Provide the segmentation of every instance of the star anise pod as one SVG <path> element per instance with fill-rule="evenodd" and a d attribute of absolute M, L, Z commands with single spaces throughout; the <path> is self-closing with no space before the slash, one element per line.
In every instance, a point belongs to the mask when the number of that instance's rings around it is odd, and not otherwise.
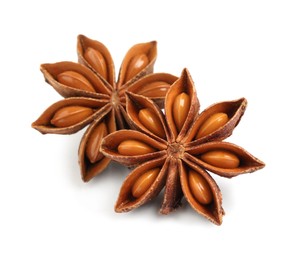
<path fill-rule="evenodd" d="M 256 158 L 239 146 L 222 141 L 228 137 L 239 122 L 246 108 L 247 101 L 243 98 L 237 100 L 218 103 L 211 106 L 199 114 L 200 107 L 193 82 L 186 68 L 180 77 L 170 88 L 165 99 L 165 116 L 154 102 L 143 96 L 127 92 L 127 114 L 137 130 L 121 130 L 108 135 L 102 141 L 101 149 L 104 155 L 127 166 L 137 166 L 127 177 L 122 186 L 115 207 L 116 212 L 126 212 L 138 207 L 155 197 L 164 188 L 164 198 L 160 213 L 167 214 L 180 206 L 183 195 L 193 209 L 214 223 L 220 226 L 224 212 L 222 206 L 222 197 L 219 187 L 208 172 L 213 172 L 221 176 L 230 178 L 242 174 L 255 171 L 264 167 L 264 163 Z"/>
<path fill-rule="evenodd" d="M 59 134 L 72 134 L 80 130 L 87 125 L 90 124 L 82 138 L 79 149 L 79 161 L 83 180 L 88 181 L 101 172 L 109 164 L 110 159 L 104 157 L 99 150 L 102 138 L 115 130 L 128 127 L 127 117 L 125 109 L 126 103 L 125 91 L 129 89 L 131 91 L 152 98 L 162 106 L 164 97 L 169 87 L 177 78 L 173 75 L 162 73 L 158 73 L 152 74 L 157 52 L 155 41 L 134 45 L 127 53 L 123 60 L 117 82 L 115 79 L 115 72 L 113 60 L 108 50 L 102 43 L 88 38 L 82 35 L 78 36 L 77 50 L 79 63 L 69 62 L 62 62 L 51 64 L 42 64 L 41 69 L 46 81 L 65 99 L 58 101 L 46 109 L 43 113 L 31 126 L 44 134 L 50 133 Z"/>

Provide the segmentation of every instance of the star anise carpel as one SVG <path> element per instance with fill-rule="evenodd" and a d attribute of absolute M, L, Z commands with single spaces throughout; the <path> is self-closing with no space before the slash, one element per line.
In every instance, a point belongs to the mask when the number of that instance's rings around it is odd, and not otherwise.
<path fill-rule="evenodd" d="M 179 79 L 173 83 L 166 95 L 165 100 L 164 113 L 151 99 L 131 92 L 127 92 L 127 114 L 130 121 L 134 126 L 135 130 L 119 130 L 104 137 L 102 141 L 101 150 L 106 157 L 128 166 L 136 167 L 126 178 L 121 188 L 115 207 L 116 212 L 125 212 L 141 206 L 156 196 L 164 189 L 164 197 L 160 212 L 166 215 L 179 207 L 184 196 L 193 209 L 217 225 L 221 225 L 224 212 L 222 205 L 222 197 L 219 187 L 208 171 L 230 178 L 242 174 L 255 171 L 264 167 L 264 163 L 249 153 L 241 147 L 222 140 L 230 136 L 244 113 L 247 103 L 245 97 L 237 100 L 217 103 L 199 113 L 200 105 L 192 79 L 187 69 L 184 69 Z"/>
<path fill-rule="evenodd" d="M 41 64 L 41 70 L 44 75 L 46 82 L 50 84 L 64 99 L 57 102 L 46 109 L 43 113 L 31 126 L 44 134 L 50 133 L 57 134 L 72 134 L 89 125 L 82 138 L 79 148 L 79 162 L 83 181 L 88 181 L 103 171 L 111 160 L 105 157 L 100 151 L 100 146 L 102 138 L 118 129 L 129 128 L 129 120 L 126 113 L 126 98 L 125 93 L 127 90 L 152 98 L 161 106 L 163 105 L 164 97 L 169 87 L 177 78 L 172 75 L 164 73 L 158 73 L 152 74 L 157 54 L 156 41 L 151 42 L 136 44 L 128 51 L 123 60 L 117 81 L 115 74 L 114 63 L 108 50 L 101 42 L 90 39 L 82 35 L 79 35 L 77 45 L 78 63 L 65 61 L 51 64 Z"/>

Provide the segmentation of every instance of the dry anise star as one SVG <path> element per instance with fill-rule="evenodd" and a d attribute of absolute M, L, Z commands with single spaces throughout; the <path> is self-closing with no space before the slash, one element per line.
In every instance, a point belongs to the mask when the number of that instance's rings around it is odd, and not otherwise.
<path fill-rule="evenodd" d="M 88 181 L 101 172 L 109 163 L 110 159 L 104 157 L 100 150 L 101 141 L 104 136 L 115 131 L 116 129 L 128 127 L 127 117 L 125 109 L 126 105 L 125 91 L 128 90 L 152 98 L 162 106 L 164 97 L 169 87 L 177 78 L 173 75 L 162 73 L 152 74 L 157 53 L 156 42 L 143 43 L 135 45 L 128 51 L 122 63 L 117 82 L 115 79 L 115 73 L 113 60 L 108 50 L 102 43 L 88 38 L 82 35 L 78 36 L 77 50 L 79 63 L 69 62 L 62 62 L 51 64 L 45 64 L 41 65 L 41 70 L 44 75 L 46 81 L 55 88 L 55 90 L 65 98 L 55 103 L 45 110 L 43 114 L 32 124 L 32 127 L 44 134 L 48 133 L 61 134 L 71 134 L 77 132 L 87 125 L 90 124 L 81 141 L 79 149 L 79 161 L 83 180 Z"/>
<path fill-rule="evenodd" d="M 127 177 L 122 186 L 115 208 L 116 212 L 126 212 L 140 206 L 155 197 L 165 186 L 163 203 L 160 212 L 166 215 L 178 207 L 183 196 L 197 212 L 204 216 L 214 223 L 220 225 L 222 221 L 223 211 L 221 193 L 216 183 L 206 170 L 211 171 L 222 176 L 230 178 L 248 172 L 252 172 L 264 167 L 264 163 L 259 160 L 240 147 L 222 140 L 230 136 L 233 130 L 240 120 L 245 110 L 247 102 L 244 98 L 238 100 L 218 103 L 208 108 L 199 114 L 199 103 L 192 80 L 186 68 L 180 77 L 170 88 L 165 99 L 165 115 L 149 98 L 127 92 L 127 113 L 130 119 L 139 131 L 131 130 L 121 130 L 110 134 L 103 139 L 101 149 L 104 155 L 127 166 L 133 166 L 138 165 Z"/>

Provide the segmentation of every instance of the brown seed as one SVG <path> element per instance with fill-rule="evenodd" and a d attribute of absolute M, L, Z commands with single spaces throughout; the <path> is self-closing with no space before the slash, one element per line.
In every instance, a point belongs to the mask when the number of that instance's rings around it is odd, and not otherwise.
<path fill-rule="evenodd" d="M 190 108 L 190 99 L 189 95 L 183 92 L 177 96 L 176 97 L 173 104 L 173 117 L 178 131 L 180 131 L 181 130 L 186 119 Z"/>
<path fill-rule="evenodd" d="M 89 64 L 105 79 L 107 79 L 107 68 L 105 60 L 103 56 L 99 51 L 89 47 L 85 50 L 84 57 Z"/>
<path fill-rule="evenodd" d="M 104 157 L 102 153 L 100 151 L 100 147 L 102 139 L 102 138 L 106 136 L 108 132 L 107 129 L 106 124 L 103 122 L 101 123 L 93 129 L 92 134 L 91 134 L 87 143 L 86 150 L 86 154 L 92 164 L 98 161 Z"/>
<path fill-rule="evenodd" d="M 154 168 L 141 175 L 132 186 L 132 195 L 136 198 L 138 198 L 142 196 L 150 187 L 153 183 L 157 177 L 159 172 L 160 172 L 160 168 Z"/>
<path fill-rule="evenodd" d="M 191 170 L 189 172 L 189 186 L 192 193 L 194 197 L 199 203 L 204 204 L 208 204 L 212 202 L 213 198 L 212 192 L 210 187 L 209 185 L 203 176 L 195 171 Z"/>
<path fill-rule="evenodd" d="M 149 130 L 156 135 L 162 138 L 165 138 L 165 133 L 162 124 L 160 120 L 153 110 L 149 108 L 145 108 L 140 110 L 138 115 L 139 117 L 140 122 Z"/>
<path fill-rule="evenodd" d="M 143 69 L 148 65 L 149 61 L 148 56 L 144 54 L 141 54 L 134 56 L 129 63 L 129 66 L 128 64 L 125 80 L 125 82 L 129 81 L 131 79 Z"/>
<path fill-rule="evenodd" d="M 211 133 L 212 133 L 227 123 L 229 119 L 227 114 L 225 113 L 215 113 L 206 120 L 201 126 L 198 131 L 197 136 L 196 134 L 196 139 L 203 137 Z"/>
<path fill-rule="evenodd" d="M 171 85 L 166 82 L 160 81 L 155 81 L 157 82 L 148 83 L 147 85 L 143 86 L 142 90 L 138 92 L 138 94 L 153 98 L 156 97 L 164 97 L 166 94 L 170 86 Z"/>
<path fill-rule="evenodd" d="M 122 155 L 134 156 L 135 155 L 141 155 L 154 152 L 155 151 L 156 151 L 155 149 L 145 143 L 142 142 L 137 140 L 125 140 L 120 143 L 118 147 L 118 152 Z"/>
<path fill-rule="evenodd" d="M 56 112 L 51 120 L 51 124 L 57 127 L 66 127 L 74 125 L 84 120 L 93 114 L 93 110 L 91 108 L 80 106 L 68 106 L 62 108 L 57 111 Z"/>
<path fill-rule="evenodd" d="M 202 160 L 207 163 L 216 167 L 227 169 L 231 169 L 236 168 L 239 166 L 240 162 L 239 158 L 233 153 L 225 150 L 214 150 L 205 153 L 201 155 L 201 160 Z"/>
<path fill-rule="evenodd" d="M 87 91 L 92 92 L 96 92 L 91 83 L 82 75 L 74 71 L 66 71 L 57 75 L 57 79 L 60 83 L 68 86 L 73 88 Z"/>

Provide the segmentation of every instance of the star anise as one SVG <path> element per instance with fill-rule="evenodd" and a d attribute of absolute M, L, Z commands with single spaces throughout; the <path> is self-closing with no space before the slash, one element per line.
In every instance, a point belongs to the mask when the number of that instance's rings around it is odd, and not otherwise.
<path fill-rule="evenodd" d="M 126 212 L 138 207 L 155 197 L 164 188 L 164 198 L 160 213 L 167 214 L 180 206 L 183 195 L 193 209 L 214 223 L 220 225 L 224 212 L 222 206 L 222 197 L 219 187 L 207 171 L 213 172 L 221 176 L 230 178 L 242 174 L 255 171 L 264 167 L 264 163 L 256 158 L 239 146 L 222 141 L 228 137 L 239 122 L 245 110 L 247 103 L 246 99 L 242 98 L 237 100 L 218 103 L 211 106 L 199 114 L 200 106 L 193 82 L 186 68 L 180 77 L 170 88 L 165 99 L 165 116 L 154 102 L 143 96 L 127 92 L 127 114 L 137 130 L 121 130 L 108 135 L 102 141 L 101 149 L 104 155 L 127 166 L 137 166 L 127 177 L 122 186 L 115 207 L 116 212 Z"/>
<path fill-rule="evenodd" d="M 129 89 L 131 91 L 152 98 L 162 106 L 164 97 L 169 87 L 177 78 L 173 75 L 162 73 L 158 73 L 152 74 L 157 52 L 155 41 L 134 45 L 127 53 L 123 60 L 117 82 L 115 79 L 115 73 L 113 60 L 108 50 L 102 43 L 88 38 L 82 35 L 78 36 L 77 50 L 79 63 L 69 62 L 62 62 L 51 64 L 42 64 L 41 69 L 46 81 L 61 95 L 66 98 L 55 103 L 45 110 L 43 114 L 32 124 L 32 127 L 44 134 L 50 133 L 59 134 L 71 134 L 77 132 L 87 125 L 90 124 L 81 141 L 79 149 L 79 161 L 83 180 L 88 181 L 101 172 L 109 164 L 110 159 L 104 157 L 99 150 L 102 138 L 106 135 L 120 129 L 128 127 L 126 111 L 126 102 L 125 91 Z"/>

